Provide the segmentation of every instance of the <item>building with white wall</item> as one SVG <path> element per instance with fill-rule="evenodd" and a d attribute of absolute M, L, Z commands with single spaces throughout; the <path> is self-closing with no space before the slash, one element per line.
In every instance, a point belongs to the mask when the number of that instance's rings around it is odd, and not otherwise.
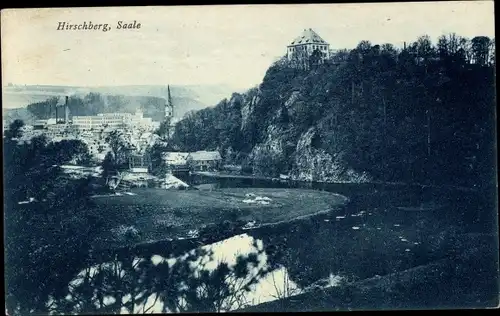
<path fill-rule="evenodd" d="M 153 128 L 153 122 L 151 118 L 147 118 L 143 116 L 143 112 L 139 110 L 137 110 L 134 115 L 131 116 L 128 123 L 127 123 L 130 127 L 134 128 L 138 128 L 142 129 L 149 130 Z"/>
<path fill-rule="evenodd" d="M 313 30 L 310 28 L 304 30 L 301 35 L 292 41 L 290 45 L 287 46 L 287 57 L 289 61 L 295 58 L 306 58 L 310 56 L 316 50 L 320 52 L 322 59 L 327 59 L 330 55 L 330 44 L 324 40 Z"/>
<path fill-rule="evenodd" d="M 148 130 L 154 128 L 155 125 L 151 118 L 147 118 L 143 116 L 143 112 L 138 109 L 134 115 L 127 113 L 101 113 L 94 116 L 73 116 L 73 125 L 77 127 L 80 130 L 99 130 L 104 128 L 117 129 L 124 127 L 139 128 Z"/>
<path fill-rule="evenodd" d="M 129 113 L 100 113 L 102 114 L 97 114 L 101 121 L 100 125 L 104 126 L 109 127 L 114 129 L 122 127 L 130 122 L 132 115 Z"/>
<path fill-rule="evenodd" d="M 72 121 L 73 125 L 79 129 L 80 130 L 86 130 L 97 129 L 101 127 L 102 125 L 102 118 L 98 116 L 73 116 Z"/>

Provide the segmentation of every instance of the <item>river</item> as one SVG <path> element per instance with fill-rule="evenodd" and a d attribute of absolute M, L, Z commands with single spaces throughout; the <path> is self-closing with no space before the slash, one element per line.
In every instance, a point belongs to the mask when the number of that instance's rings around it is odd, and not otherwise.
<path fill-rule="evenodd" d="M 163 243 L 117 251 L 104 262 L 98 260 L 86 267 L 73 279 L 60 297 L 50 299 L 49 304 L 55 313 L 107 312 L 134 313 L 150 313 L 196 311 L 224 312 L 334 287 L 340 287 L 363 280 L 406 270 L 447 258 L 470 247 L 481 246 L 472 236 L 493 236 L 492 244 L 496 234 L 493 195 L 482 190 L 465 191 L 456 189 L 398 185 L 306 183 L 236 178 L 215 178 L 197 175 L 182 180 L 203 190 L 214 190 L 232 187 L 271 187 L 304 188 L 340 193 L 350 199 L 350 203 L 341 210 L 275 226 L 250 229 L 241 234 L 206 245 L 198 245 L 193 242 L 183 241 L 167 246 Z M 487 263 L 496 260 L 494 255 L 485 259 Z M 477 265 L 483 265 L 484 261 L 478 260 Z"/>

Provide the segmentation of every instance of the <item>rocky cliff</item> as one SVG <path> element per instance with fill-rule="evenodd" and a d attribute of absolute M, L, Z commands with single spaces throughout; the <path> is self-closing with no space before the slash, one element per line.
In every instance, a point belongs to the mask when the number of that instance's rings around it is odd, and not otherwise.
<path fill-rule="evenodd" d="M 435 56 L 422 62 L 412 57 L 416 53 L 410 50 L 396 50 L 389 44 L 381 46 L 362 41 L 357 48 L 322 64 L 300 69 L 281 60 L 271 66 L 259 86 L 241 94 L 236 93 L 213 107 L 186 116 L 176 127 L 172 142 L 178 150 L 220 150 L 226 164 L 241 164 L 243 169 L 259 175 L 276 176 L 286 174 L 295 179 L 310 181 L 349 182 L 377 181 L 400 182 L 469 183 L 493 180 L 490 167 L 494 151 L 494 74 L 492 65 L 479 64 L 450 55 Z"/>

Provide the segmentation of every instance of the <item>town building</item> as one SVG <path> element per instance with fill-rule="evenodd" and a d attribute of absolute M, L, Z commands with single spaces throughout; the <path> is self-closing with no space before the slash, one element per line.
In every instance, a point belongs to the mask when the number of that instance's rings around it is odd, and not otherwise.
<path fill-rule="evenodd" d="M 189 153 L 185 152 L 165 152 L 162 157 L 164 162 L 166 166 L 172 170 L 186 170 L 188 169 L 188 165 Z"/>
<path fill-rule="evenodd" d="M 137 173 L 148 173 L 148 172 L 151 168 L 151 160 L 149 155 L 145 154 L 133 154 L 129 156 L 129 168 L 130 172 Z"/>
<path fill-rule="evenodd" d="M 149 131 L 153 129 L 154 128 L 154 124 L 153 123 L 152 118 L 148 118 L 143 116 L 143 112 L 139 110 L 135 111 L 135 115 L 131 116 L 130 117 L 125 123 L 131 127 L 143 129 Z"/>
<path fill-rule="evenodd" d="M 47 120 L 35 120 L 33 123 L 33 127 L 35 130 L 39 130 L 44 129 L 47 123 Z"/>
<path fill-rule="evenodd" d="M 101 114 L 97 114 L 97 118 L 93 120 L 95 121 L 95 123 L 102 127 L 108 127 L 112 129 L 116 129 L 124 127 L 131 119 L 132 115 L 129 113 L 99 113 Z"/>
<path fill-rule="evenodd" d="M 222 159 L 220 153 L 217 151 L 196 151 L 198 152 L 193 152 L 189 154 L 188 161 L 189 166 L 191 170 L 196 171 L 214 171 L 219 169 L 220 165 Z"/>
<path fill-rule="evenodd" d="M 78 139 L 82 141 L 82 142 L 86 144 L 89 151 L 89 154 L 95 158 L 100 161 L 104 160 L 105 156 L 111 149 L 110 145 L 103 139 L 98 137 L 99 136 L 91 135 L 79 135 Z"/>
<path fill-rule="evenodd" d="M 326 59 L 330 57 L 330 44 L 324 40 L 313 30 L 311 28 L 307 29 L 304 29 L 301 35 L 292 41 L 290 45 L 287 46 L 287 57 L 289 61 L 296 59 L 307 58 L 311 56 L 314 51 L 318 51 L 320 54 L 322 60 Z"/>
<path fill-rule="evenodd" d="M 97 130 L 102 129 L 105 127 L 109 127 L 113 129 L 119 128 L 126 124 L 126 122 L 130 120 L 131 114 L 129 113 L 101 113 L 94 116 L 73 116 L 72 121 L 73 125 L 77 127 L 80 130 Z"/>
<path fill-rule="evenodd" d="M 163 153 L 162 158 L 166 166 L 173 171 L 185 171 L 189 170 L 194 171 L 214 171 L 219 169 L 220 165 L 222 159 L 218 151 L 197 151 L 192 153 L 184 152 L 167 152 Z"/>
<path fill-rule="evenodd" d="M 150 131 L 156 126 L 153 122 L 151 118 L 147 118 L 143 116 L 143 111 L 137 110 L 135 114 L 127 113 L 101 113 L 94 116 L 73 116 L 72 120 L 72 124 L 80 130 L 100 130 L 107 128 L 114 130 L 122 128 L 139 128 Z"/>
<path fill-rule="evenodd" d="M 45 135 L 49 137 L 49 138 L 62 137 L 68 137 L 74 135 L 74 130 L 72 126 L 68 124 L 46 124 L 45 127 Z"/>

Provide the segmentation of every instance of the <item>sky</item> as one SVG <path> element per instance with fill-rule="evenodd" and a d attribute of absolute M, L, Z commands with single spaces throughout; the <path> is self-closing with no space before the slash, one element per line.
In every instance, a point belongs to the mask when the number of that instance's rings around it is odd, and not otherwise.
<path fill-rule="evenodd" d="M 2 82 L 6 83 L 86 86 L 135 85 L 193 85 L 222 84 L 241 89 L 259 85 L 269 65 L 286 52 L 286 46 L 306 28 L 312 28 L 335 49 L 353 48 L 362 40 L 368 40 L 375 44 L 391 43 L 401 48 L 404 41 L 409 42 L 424 34 L 430 35 L 434 43 L 441 34 L 453 32 L 469 38 L 479 35 L 494 37 L 494 16 L 493 1 L 444 1 L 446 2 L 341 4 L 194 6 L 152 7 L 23 9 L 2 10 L 1 21 Z M 57 31 L 58 22 L 77 24 L 90 21 L 94 24 L 108 24 L 113 28 L 109 31 Z M 141 29 L 116 30 L 117 21 L 134 22 L 141 23 Z"/>

